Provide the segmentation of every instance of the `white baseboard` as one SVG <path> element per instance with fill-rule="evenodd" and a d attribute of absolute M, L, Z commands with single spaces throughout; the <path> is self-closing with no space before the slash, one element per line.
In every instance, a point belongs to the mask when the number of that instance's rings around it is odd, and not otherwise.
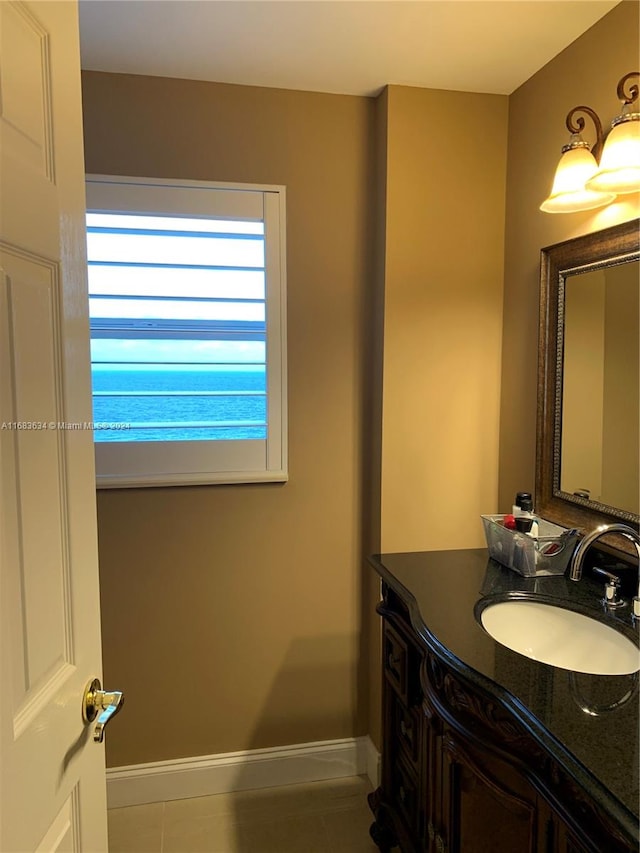
<path fill-rule="evenodd" d="M 379 768 L 379 755 L 369 736 L 363 737 L 303 744 L 157 762 L 107 769 L 107 787 L 108 807 L 112 808 L 244 790 L 308 782 L 366 774 L 375 788 L 378 784 Z"/>
<path fill-rule="evenodd" d="M 374 790 L 381 785 L 381 756 L 373 742 L 369 736 L 363 738 L 366 754 L 366 774 Z"/>

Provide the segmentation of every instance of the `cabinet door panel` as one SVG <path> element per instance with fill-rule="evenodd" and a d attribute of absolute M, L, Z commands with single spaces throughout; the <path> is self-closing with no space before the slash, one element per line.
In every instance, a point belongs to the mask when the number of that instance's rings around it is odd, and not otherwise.
<path fill-rule="evenodd" d="M 384 648 L 383 664 L 385 676 L 404 703 L 408 702 L 408 679 L 407 674 L 408 652 L 407 644 L 404 640 L 390 625 L 386 624 L 384 631 Z"/>
<path fill-rule="evenodd" d="M 442 763 L 443 767 L 444 825 L 440 831 L 446 845 L 447 853 L 495 853 L 499 851 L 518 853 L 537 853 L 537 809 L 535 793 L 523 779 L 515 780 L 509 768 L 484 754 L 478 757 L 448 733 L 442 740 Z"/>
<path fill-rule="evenodd" d="M 401 759 L 395 763 L 391 776 L 391 785 L 390 796 L 392 802 L 402 817 L 411 836 L 415 838 L 418 831 L 418 784 L 416 779 Z"/>
<path fill-rule="evenodd" d="M 422 731 L 424 784 L 422 794 L 422 806 L 424 813 L 423 828 L 424 834 L 422 840 L 424 850 L 429 852 L 436 851 L 436 836 L 443 824 L 442 793 L 441 764 L 441 751 L 440 744 L 442 727 L 439 718 L 434 714 L 430 704 L 426 701 L 423 705 L 423 720 Z"/>
<path fill-rule="evenodd" d="M 395 742 L 400 746 L 415 772 L 419 772 L 419 762 L 421 741 L 420 736 L 420 714 L 419 709 L 406 710 L 400 702 L 396 700 L 393 707 L 393 734 Z"/>

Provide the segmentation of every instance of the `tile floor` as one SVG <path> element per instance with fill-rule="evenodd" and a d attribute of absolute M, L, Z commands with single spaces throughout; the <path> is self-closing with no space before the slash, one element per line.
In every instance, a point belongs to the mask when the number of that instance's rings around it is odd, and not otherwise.
<path fill-rule="evenodd" d="M 109 810 L 109 853 L 380 853 L 367 832 L 373 819 L 365 797 L 372 788 L 366 777 L 350 777 L 340 779 L 129 807 Z"/>

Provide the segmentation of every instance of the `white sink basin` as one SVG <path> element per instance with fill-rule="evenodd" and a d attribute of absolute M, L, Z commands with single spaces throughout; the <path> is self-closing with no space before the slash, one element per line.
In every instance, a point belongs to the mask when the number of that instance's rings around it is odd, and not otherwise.
<path fill-rule="evenodd" d="M 510 600 L 489 605 L 481 613 L 480 618 L 483 628 L 498 642 L 517 652 L 534 660 L 557 667 L 578 672 L 605 675 L 621 675 L 633 673 L 640 669 L 640 652 L 634 643 L 613 628 L 587 616 L 546 603 L 518 600 Z"/>

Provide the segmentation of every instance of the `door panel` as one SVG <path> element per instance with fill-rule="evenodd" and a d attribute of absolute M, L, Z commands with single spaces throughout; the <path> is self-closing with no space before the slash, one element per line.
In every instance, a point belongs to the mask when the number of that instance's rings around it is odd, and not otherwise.
<path fill-rule="evenodd" d="M 21 257 L 5 247 L 1 257 L 5 273 L 2 289 L 3 360 L 9 368 L 4 387 L 13 392 L 3 404 L 3 417 L 8 425 L 6 466 L 12 473 L 16 513 L 15 524 L 5 532 L 7 543 L 16 557 L 9 567 L 14 598 L 10 606 L 15 615 L 12 640 L 16 649 L 25 637 L 23 666 L 16 666 L 14 672 L 13 710 L 23 718 L 24 708 L 35 714 L 52 698 L 44 685 L 58 679 L 70 664 L 72 655 L 68 595 L 69 585 L 68 564 L 64 557 L 69 548 L 66 507 L 67 499 L 64 481 L 59 482 L 63 466 L 62 432 L 49 427 L 62 419 L 63 410 L 56 385 L 54 364 L 59 361 L 58 329 L 55 307 L 58 303 L 56 267 L 33 258 Z M 38 427 L 33 429 L 18 429 L 19 425 Z M 19 731 L 27 720 L 21 719 Z"/>
<path fill-rule="evenodd" d="M 76 787 L 51 824 L 47 833 L 38 846 L 36 853 L 72 853 L 81 849 L 79 843 L 78 821 L 79 817 L 78 800 L 78 788 Z"/>
<path fill-rule="evenodd" d="M 493 853 L 497 850 L 536 853 L 538 821 L 536 794 L 512 768 L 486 755 L 481 757 L 459 742 L 452 734 L 448 733 L 442 740 L 445 835 L 450 853 Z"/>
<path fill-rule="evenodd" d="M 50 94 L 52 88 L 50 54 L 50 35 L 26 5 L 6 3 L 2 23 L 2 39 L 3 67 L 8 70 L 0 82 L 2 133 L 6 144 L 11 148 L 13 156 L 35 172 L 51 180 L 53 171 L 52 132 Z"/>
<path fill-rule="evenodd" d="M 106 851 L 106 809 L 103 746 L 92 741 L 90 728 L 82 720 L 82 703 L 87 683 L 101 674 L 100 631 L 95 496 L 86 272 L 84 188 L 77 9 L 74 2 L 0 2 L 0 568 L 1 680 L 4 688 L 0 693 L 0 850 L 6 853 L 25 850 Z"/>

